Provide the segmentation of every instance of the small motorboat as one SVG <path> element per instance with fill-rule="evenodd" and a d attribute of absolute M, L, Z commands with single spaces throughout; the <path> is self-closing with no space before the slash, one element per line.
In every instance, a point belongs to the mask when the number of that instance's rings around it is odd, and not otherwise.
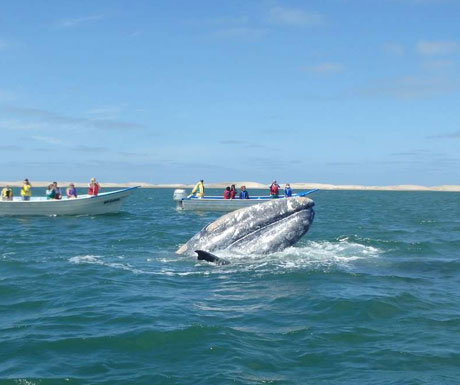
<path fill-rule="evenodd" d="M 252 196 L 248 199 L 241 199 L 237 198 L 231 199 L 225 199 L 221 196 L 211 196 L 199 197 L 191 195 L 187 195 L 185 190 L 181 189 L 176 189 L 173 195 L 173 199 L 176 203 L 176 208 L 179 210 L 212 211 L 231 211 L 273 200 L 272 196 Z M 294 197 L 300 197 L 308 195 L 318 190 L 317 188 L 303 192 L 298 193 L 291 195 Z M 278 199 L 288 199 L 284 195 L 280 195 Z"/>
<path fill-rule="evenodd" d="M 80 195 L 76 198 L 68 199 L 66 196 L 59 200 L 49 199 L 45 197 L 33 197 L 28 201 L 24 201 L 21 197 L 17 197 L 12 200 L 0 200 L 0 216 L 44 216 L 67 215 L 98 215 L 103 214 L 116 213 L 120 210 L 123 200 L 140 186 L 133 187 L 109 192 L 100 193 L 96 196 L 84 195 Z"/>

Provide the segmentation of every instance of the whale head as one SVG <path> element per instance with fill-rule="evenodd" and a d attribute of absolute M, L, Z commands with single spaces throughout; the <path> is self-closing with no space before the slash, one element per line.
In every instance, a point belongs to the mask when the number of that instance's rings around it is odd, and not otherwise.
<path fill-rule="evenodd" d="M 313 209 L 314 203 L 311 199 L 304 197 L 291 197 L 293 198 L 274 199 L 270 201 L 234 211 L 224 215 L 206 226 L 175 252 L 179 254 L 193 255 L 194 251 L 198 249 L 207 251 L 226 250 L 238 253 L 255 254 L 265 254 L 281 250 L 296 243 L 308 230 L 314 218 L 314 213 Z"/>

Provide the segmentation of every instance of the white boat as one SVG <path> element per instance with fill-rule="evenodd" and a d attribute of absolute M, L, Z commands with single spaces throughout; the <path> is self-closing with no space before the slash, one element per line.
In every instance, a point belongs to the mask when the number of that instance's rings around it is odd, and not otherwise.
<path fill-rule="evenodd" d="M 16 197 L 9 201 L 0 200 L 0 216 L 44 216 L 67 215 L 96 215 L 114 213 L 119 212 L 124 199 L 140 186 L 119 190 L 100 193 L 96 196 L 84 195 L 80 195 L 76 198 L 68 199 L 67 197 L 57 200 L 52 199 L 50 200 L 45 197 L 31 197 L 30 201 L 25 201 L 20 197 Z"/>
<path fill-rule="evenodd" d="M 187 196 L 186 191 L 182 189 L 176 189 L 174 192 L 173 199 L 176 203 L 176 208 L 179 210 L 208 211 L 231 211 L 269 201 L 273 199 L 271 196 L 252 196 L 248 199 L 241 199 L 237 198 L 231 199 L 225 199 L 220 196 L 212 196 L 198 197 L 190 195 Z M 319 190 L 317 189 L 313 189 L 304 192 L 293 194 L 293 196 L 305 196 Z M 278 199 L 288 199 L 284 195 L 280 195 Z"/>

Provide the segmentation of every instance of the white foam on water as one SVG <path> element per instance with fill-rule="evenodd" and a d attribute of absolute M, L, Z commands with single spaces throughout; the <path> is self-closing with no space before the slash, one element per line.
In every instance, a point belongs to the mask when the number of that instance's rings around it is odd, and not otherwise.
<path fill-rule="evenodd" d="M 75 264 L 92 264 L 102 266 L 129 271 L 130 271 L 136 274 L 142 274 L 148 272 L 134 268 L 130 264 L 126 264 L 114 262 L 109 262 L 104 260 L 104 257 L 100 256 L 92 255 L 86 255 L 84 256 L 77 256 L 69 258 L 69 262 Z M 123 259 L 123 257 L 119 257 L 119 259 Z"/>
<path fill-rule="evenodd" d="M 75 256 L 70 258 L 69 262 L 75 264 L 90 264 L 128 271 L 135 274 L 142 274 L 172 276 L 185 276 L 219 274 L 230 274 L 244 272 L 267 273 L 274 273 L 281 274 L 287 272 L 299 270 L 320 270 L 327 271 L 335 269 L 344 270 L 352 270 L 356 261 L 379 257 L 383 252 L 377 248 L 350 241 L 346 238 L 342 238 L 335 241 L 307 241 L 302 247 L 290 247 L 282 251 L 266 255 L 248 254 L 237 254 L 227 251 L 218 251 L 212 252 L 217 256 L 230 262 L 228 265 L 218 265 L 196 260 L 196 257 L 186 257 L 173 254 L 168 258 L 163 256 L 157 259 L 153 257 L 147 258 L 147 262 L 157 261 L 169 267 L 154 271 L 141 269 L 123 261 L 124 257 L 116 257 L 119 261 L 108 260 L 102 256 L 94 255 Z"/>
<path fill-rule="evenodd" d="M 6 252 L 1 255 L 1 259 L 4 260 L 10 260 L 10 257 L 14 256 L 17 253 L 15 252 Z"/>
<path fill-rule="evenodd" d="M 19 385 L 35 385 L 38 383 L 29 380 L 27 379 L 19 379 L 15 380 L 15 383 Z"/>
<path fill-rule="evenodd" d="M 305 246 L 299 247 L 290 247 L 282 251 L 267 255 L 239 255 L 224 251 L 220 252 L 216 251 L 215 254 L 220 257 L 229 261 L 230 265 L 223 266 L 237 266 L 246 270 L 269 271 L 287 271 L 307 269 L 328 269 L 332 268 L 347 269 L 351 268 L 356 261 L 364 259 L 380 257 L 382 251 L 377 248 L 349 241 L 345 238 L 334 242 L 328 241 L 308 241 Z"/>
<path fill-rule="evenodd" d="M 144 270 L 134 267 L 128 263 L 124 263 L 126 264 L 116 262 L 106 261 L 103 256 L 93 255 L 85 255 L 83 256 L 76 256 L 69 258 L 69 262 L 75 264 L 85 264 L 96 265 L 106 267 L 113 269 L 117 269 L 127 271 L 136 274 L 158 275 L 167 276 L 178 276 L 201 275 L 206 275 L 210 272 L 197 271 L 193 271 L 179 272 L 180 271 L 162 269 L 159 271 L 152 271 Z M 120 259 L 124 259 L 124 257 L 116 257 Z M 184 258 L 182 256 L 182 262 L 184 262 Z"/>

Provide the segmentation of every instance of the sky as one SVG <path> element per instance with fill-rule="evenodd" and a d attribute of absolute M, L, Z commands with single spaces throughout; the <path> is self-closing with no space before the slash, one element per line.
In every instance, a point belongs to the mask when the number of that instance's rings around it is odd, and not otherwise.
<path fill-rule="evenodd" d="M 2 159 L 0 180 L 86 181 L 95 176 L 102 182 L 192 183 L 203 178 L 205 183 L 230 181 L 287 182 L 375 185 L 418 184 L 428 186 L 460 183 L 460 2 L 456 0 L 388 0 L 254 1 L 176 0 L 22 1 L 4 0 L 0 6 L 0 152 Z"/>

